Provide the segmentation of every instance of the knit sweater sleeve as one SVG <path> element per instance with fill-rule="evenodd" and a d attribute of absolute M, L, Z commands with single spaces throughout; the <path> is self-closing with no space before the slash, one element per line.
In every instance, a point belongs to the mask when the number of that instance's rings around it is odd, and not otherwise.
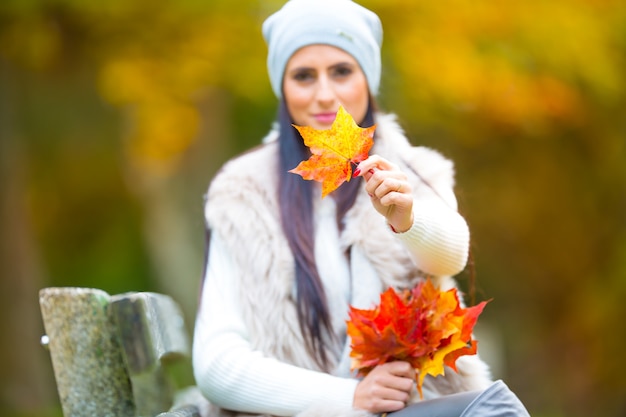
<path fill-rule="evenodd" d="M 397 143 L 395 144 L 400 147 L 404 146 L 401 159 L 408 172 L 412 173 L 414 198 L 413 211 L 414 221 L 412 226 L 407 232 L 395 234 L 410 251 L 419 269 L 428 274 L 436 276 L 454 276 L 465 268 L 469 255 L 470 233 L 467 223 L 458 210 L 458 204 L 454 191 L 454 164 L 437 151 L 424 147 L 413 147 L 406 143 L 401 146 Z"/>
<path fill-rule="evenodd" d="M 445 205 L 434 202 L 425 204 L 415 204 L 413 209 L 414 221 L 412 226 L 407 232 L 395 234 L 410 250 L 420 270 L 436 276 L 455 275 L 462 271 L 466 265 L 469 253 L 469 228 L 464 218 L 456 211 Z"/>
<path fill-rule="evenodd" d="M 240 313 L 236 282 L 232 278 L 236 265 L 218 235 L 214 233 L 211 240 L 208 266 L 203 286 L 200 306 L 195 325 L 193 345 L 193 366 L 197 385 L 210 402 L 220 407 L 237 411 L 285 416 L 294 415 L 320 402 L 342 408 L 351 408 L 355 389 L 358 381 L 296 367 L 265 356 L 260 352 L 253 350 L 249 342 L 248 331 Z"/>

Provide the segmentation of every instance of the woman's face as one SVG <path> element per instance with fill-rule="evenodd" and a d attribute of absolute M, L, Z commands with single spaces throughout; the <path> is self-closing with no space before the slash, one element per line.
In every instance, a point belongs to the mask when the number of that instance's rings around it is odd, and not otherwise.
<path fill-rule="evenodd" d="M 283 94 L 285 98 L 288 110 L 295 124 L 301 126 L 309 126 L 319 130 L 329 129 L 341 104 L 358 124 L 364 119 L 368 108 L 369 92 L 366 78 L 357 61 L 348 53 L 338 48 L 328 45 L 315 44 L 300 48 L 288 61 L 283 82 Z"/>

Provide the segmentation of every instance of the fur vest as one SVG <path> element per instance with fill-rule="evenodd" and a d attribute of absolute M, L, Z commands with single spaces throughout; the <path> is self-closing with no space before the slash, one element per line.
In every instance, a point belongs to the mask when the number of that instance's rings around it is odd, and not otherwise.
<path fill-rule="evenodd" d="M 209 188 L 205 213 L 209 228 L 218 231 L 225 239 L 235 262 L 240 266 L 241 275 L 237 277 L 241 299 L 250 301 L 243 303 L 243 316 L 250 333 L 253 347 L 278 360 L 305 368 L 319 370 L 317 364 L 307 351 L 298 323 L 295 300 L 294 261 L 287 241 L 282 231 L 277 195 L 278 133 L 273 130 L 262 145 L 228 162 L 215 177 Z M 351 253 L 353 297 L 350 304 L 362 308 L 370 308 L 387 287 L 410 288 L 425 275 L 418 270 L 406 248 L 392 233 L 383 217 L 372 209 L 367 193 L 363 191 L 347 214 L 341 240 L 342 247 Z M 412 147 L 391 115 L 378 115 L 375 144 L 370 154 L 377 154 L 399 165 L 409 175 L 417 201 L 436 192 L 456 209 L 456 201 L 449 197 L 454 185 L 453 164 L 435 151 L 422 147 Z M 445 376 L 426 378 L 423 389 L 426 396 L 438 396 L 456 392 L 486 388 L 490 382 L 486 365 L 476 356 L 460 357 L 457 363 L 458 373 L 448 369 Z M 302 415 L 348 415 L 352 410 L 309 410 Z M 435 282 L 445 289 L 456 285 L 452 277 L 434 277 Z M 335 367 L 347 366 L 336 362 Z"/>

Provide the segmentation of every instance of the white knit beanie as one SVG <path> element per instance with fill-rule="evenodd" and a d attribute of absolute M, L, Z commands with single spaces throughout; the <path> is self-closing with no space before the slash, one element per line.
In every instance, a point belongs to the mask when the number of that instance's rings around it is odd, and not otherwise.
<path fill-rule="evenodd" d="M 268 54 L 267 63 L 270 81 L 275 95 L 281 98 L 283 77 L 288 60 L 297 50 L 305 46 L 316 44 L 325 44 L 337 47 L 352 55 L 359 64 L 366 77 L 371 95 L 377 95 L 381 74 L 380 48 L 382 44 L 382 26 L 377 14 L 349 0 L 290 0 L 278 11 L 266 19 L 263 25 L 263 35 L 268 46 Z"/>

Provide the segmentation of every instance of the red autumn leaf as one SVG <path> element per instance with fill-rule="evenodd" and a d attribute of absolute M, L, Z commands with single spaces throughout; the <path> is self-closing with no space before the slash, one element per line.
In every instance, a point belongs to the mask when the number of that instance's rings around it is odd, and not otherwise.
<path fill-rule="evenodd" d="M 351 164 L 357 164 L 368 157 L 368 153 L 373 144 L 373 137 L 376 126 L 365 128 L 358 127 L 351 115 L 341 106 L 334 121 L 329 130 L 317 130 L 308 126 L 294 126 L 300 133 L 304 140 L 305 145 L 310 148 L 312 155 L 308 160 L 302 162 L 289 172 L 301 175 L 305 180 L 315 180 L 322 183 L 322 198 L 339 187 L 343 182 L 348 181 L 352 178 L 352 169 Z"/>
<path fill-rule="evenodd" d="M 475 306 L 467 308 L 461 307 L 456 289 L 442 291 L 435 287 L 430 280 L 425 280 L 412 289 L 398 294 L 392 287 L 380 295 L 380 304 L 369 310 L 350 307 L 347 332 L 351 339 L 352 370 L 357 370 L 359 376 L 365 376 L 376 366 L 387 362 L 400 360 L 409 362 L 417 371 L 416 379 L 418 391 L 422 397 L 422 386 L 425 376 L 429 374 L 433 376 L 444 374 L 444 364 L 456 372 L 456 361 L 459 356 L 476 354 L 477 343 L 472 337 L 473 327 L 487 302 L 482 302 Z"/>

